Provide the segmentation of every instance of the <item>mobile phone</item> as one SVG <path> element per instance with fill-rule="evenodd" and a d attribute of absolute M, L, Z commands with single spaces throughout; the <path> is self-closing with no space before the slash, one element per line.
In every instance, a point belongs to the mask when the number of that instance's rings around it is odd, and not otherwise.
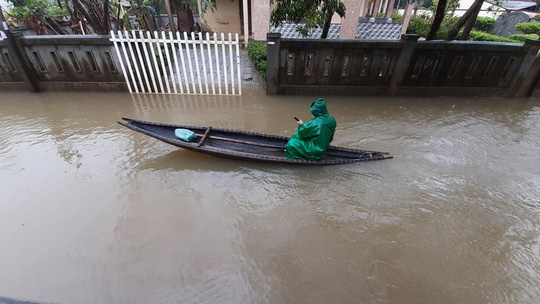
<path fill-rule="evenodd" d="M 300 120 L 296 117 L 293 118 L 297 121 L 298 121 Z"/>

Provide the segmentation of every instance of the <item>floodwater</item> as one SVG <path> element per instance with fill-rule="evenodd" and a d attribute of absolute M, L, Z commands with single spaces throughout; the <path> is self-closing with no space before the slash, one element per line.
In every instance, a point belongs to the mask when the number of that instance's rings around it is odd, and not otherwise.
<path fill-rule="evenodd" d="M 309 120 L 309 105 L 317 96 L 267 96 L 258 88 L 247 88 L 241 97 L 131 95 L 124 93 L 42 93 L 0 92 L 0 297 L 39 303 L 460 303 L 540 303 L 540 101 L 492 99 L 327 97 L 328 106 L 338 123 L 334 145 L 391 152 L 395 159 L 327 167 L 303 167 L 242 162 L 217 158 L 179 149 L 116 124 L 122 117 L 181 124 L 219 127 L 291 136 L 296 127 L 293 116 Z"/>

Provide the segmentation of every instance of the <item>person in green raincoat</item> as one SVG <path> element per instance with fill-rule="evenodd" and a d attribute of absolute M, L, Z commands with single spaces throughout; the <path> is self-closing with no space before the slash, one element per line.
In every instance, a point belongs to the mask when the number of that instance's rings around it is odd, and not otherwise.
<path fill-rule="evenodd" d="M 293 159 L 318 160 L 325 156 L 329 144 L 333 139 L 336 126 L 336 121 L 333 116 L 328 113 L 325 99 L 319 98 L 312 103 L 310 110 L 315 117 L 305 123 L 301 120 L 297 120 L 298 124 L 298 129 L 290 139 L 285 147 L 285 157 Z"/>

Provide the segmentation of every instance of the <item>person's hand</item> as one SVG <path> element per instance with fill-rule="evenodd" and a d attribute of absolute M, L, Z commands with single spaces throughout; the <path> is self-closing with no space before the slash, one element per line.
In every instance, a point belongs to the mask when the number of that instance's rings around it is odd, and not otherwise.
<path fill-rule="evenodd" d="M 299 125 L 304 123 L 300 118 L 297 122 L 298 126 Z"/>

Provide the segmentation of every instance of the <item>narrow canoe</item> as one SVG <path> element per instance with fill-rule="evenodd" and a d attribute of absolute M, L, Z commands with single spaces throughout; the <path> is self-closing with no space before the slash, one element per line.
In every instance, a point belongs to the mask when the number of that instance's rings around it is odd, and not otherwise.
<path fill-rule="evenodd" d="M 364 161 L 371 161 L 388 159 L 393 158 L 388 153 L 332 146 L 328 147 L 326 156 L 320 160 L 303 160 L 289 159 L 284 156 L 284 148 L 289 139 L 288 137 L 243 131 L 225 129 L 209 127 L 177 125 L 122 118 L 126 122 L 117 122 L 125 127 L 178 147 L 219 157 L 247 161 L 294 164 L 299 165 L 332 165 L 345 164 Z M 188 142 L 177 137 L 174 132 L 178 129 L 185 129 L 193 131 L 198 137 Z"/>

